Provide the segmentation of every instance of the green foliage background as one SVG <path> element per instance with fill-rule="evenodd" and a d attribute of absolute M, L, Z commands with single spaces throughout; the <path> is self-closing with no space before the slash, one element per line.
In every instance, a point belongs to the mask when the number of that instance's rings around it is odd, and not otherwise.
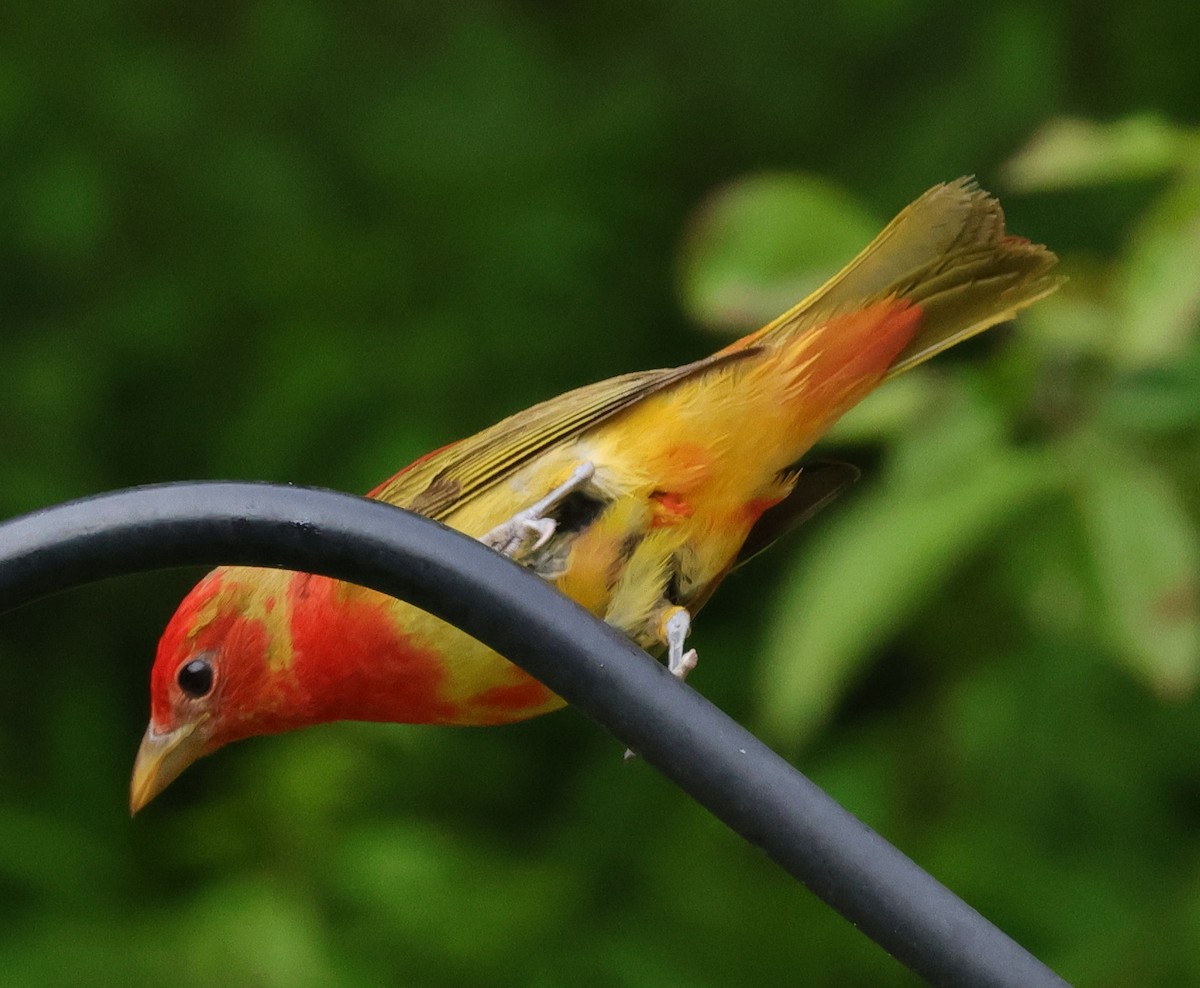
<path fill-rule="evenodd" d="M 0 515 L 129 484 L 182 478 L 256 478 L 364 490 L 418 454 L 560 390 L 624 371 L 692 360 L 792 299 L 929 184 L 971 172 L 1004 196 L 1012 229 L 1060 250 L 1071 285 L 1019 323 L 886 388 L 842 424 L 824 448 L 867 469 L 859 488 L 802 534 L 728 583 L 698 624 L 695 686 L 786 753 L 842 802 L 1079 985 L 1180 985 L 1200 982 L 1200 702 L 1196 701 L 1200 407 L 1200 153 L 1193 48 L 1200 8 L 1184 0 L 1145 5 L 1073 2 L 599 3 L 59 2 L 6 11 L 0 46 Z M 236 746 L 197 766 L 137 821 L 126 818 L 127 769 L 145 721 L 146 676 L 158 632 L 196 572 L 114 580 L 0 618 L 0 980 L 13 985 L 913 985 L 917 980 L 643 765 L 623 766 L 619 744 L 570 711 L 526 725 L 482 731 L 343 724 Z"/>

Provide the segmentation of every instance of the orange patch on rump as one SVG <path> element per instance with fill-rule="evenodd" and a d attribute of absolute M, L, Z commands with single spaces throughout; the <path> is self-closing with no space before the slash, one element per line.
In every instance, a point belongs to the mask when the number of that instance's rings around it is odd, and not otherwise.
<path fill-rule="evenodd" d="M 654 492 L 650 498 L 653 504 L 653 516 L 650 527 L 656 528 L 665 527 L 676 524 L 692 516 L 694 512 L 694 506 L 679 494 L 668 492 Z"/>
<path fill-rule="evenodd" d="M 920 306 L 902 299 L 889 298 L 863 308 L 835 316 L 806 339 L 798 341 L 795 352 L 804 385 L 802 392 L 805 403 L 839 405 L 850 395 L 860 397 L 873 387 L 919 329 L 923 315 Z"/>

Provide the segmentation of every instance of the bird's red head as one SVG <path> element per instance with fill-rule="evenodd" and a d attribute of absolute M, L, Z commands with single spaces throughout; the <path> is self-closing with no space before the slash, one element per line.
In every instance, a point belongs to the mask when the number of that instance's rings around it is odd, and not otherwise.
<path fill-rule="evenodd" d="M 240 738 L 287 729 L 297 706 L 287 704 L 288 663 L 280 651 L 291 646 L 273 619 L 275 590 L 282 590 L 287 573 L 223 567 L 210 573 L 185 597 L 162 635 L 151 675 L 151 719 L 138 753 L 131 785 L 131 810 L 136 813 L 196 759 Z"/>
<path fill-rule="evenodd" d="M 151 676 L 151 719 L 136 759 L 131 786 L 131 808 L 135 813 L 198 758 L 236 740 L 339 720 L 359 720 L 414 723 L 494 723 L 523 718 L 560 704 L 552 694 L 500 659 L 482 672 L 451 685 L 444 653 L 471 639 L 429 618 L 446 638 L 442 645 L 412 635 L 406 626 L 405 605 L 374 591 L 321 576 L 274 569 L 226 567 L 211 572 L 182 602 L 161 637 Z"/>

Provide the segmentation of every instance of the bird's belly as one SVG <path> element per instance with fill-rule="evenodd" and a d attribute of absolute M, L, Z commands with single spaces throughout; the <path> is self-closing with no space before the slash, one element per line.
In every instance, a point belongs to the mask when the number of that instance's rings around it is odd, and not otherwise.
<path fill-rule="evenodd" d="M 576 536 L 567 559 L 565 572 L 554 579 L 557 588 L 646 648 L 661 644 L 661 620 L 664 613 L 677 605 L 696 610 L 729 568 L 750 528 L 744 511 L 714 513 L 703 506 L 697 511 L 691 501 L 669 494 L 656 494 L 646 499 L 621 499 L 594 524 Z"/>

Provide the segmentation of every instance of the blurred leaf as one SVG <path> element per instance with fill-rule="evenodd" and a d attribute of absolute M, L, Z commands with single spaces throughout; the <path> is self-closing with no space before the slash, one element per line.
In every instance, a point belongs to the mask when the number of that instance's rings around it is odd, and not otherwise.
<path fill-rule="evenodd" d="M 1010 158 L 1003 168 L 1004 183 L 1014 189 L 1023 192 L 1077 187 L 1158 176 L 1180 165 L 1197 143 L 1195 135 L 1154 115 L 1146 114 L 1106 123 L 1070 118 L 1057 118 L 1046 123 L 1017 154 Z"/>
<path fill-rule="evenodd" d="M 939 375 L 927 373 L 923 367 L 904 375 L 871 392 L 866 398 L 843 416 L 826 435 L 825 441 L 836 443 L 855 443 L 874 442 L 895 437 L 914 424 L 929 407 L 941 382 Z"/>
<path fill-rule="evenodd" d="M 330 874 L 348 908 L 370 919 L 371 930 L 392 942 L 408 942 L 409 948 L 432 959 L 432 968 L 478 984 L 491 981 L 486 972 L 502 970 L 528 954 L 541 936 L 552 936 L 570 914 L 571 903 L 577 893 L 568 871 L 539 857 L 532 859 L 512 855 L 500 844 L 441 832 L 410 822 L 364 825 L 341 837 Z M 472 908 L 463 910 L 464 897 L 470 897 Z"/>
<path fill-rule="evenodd" d="M 1187 351 L 1168 363 L 1145 368 L 1117 380 L 1105 396 L 1102 412 L 1104 421 L 1119 429 L 1147 433 L 1166 433 L 1195 428 L 1200 424 L 1200 343 L 1194 340 Z"/>
<path fill-rule="evenodd" d="M 826 717 L 866 659 L 872 647 L 897 630 L 907 616 L 930 599 L 953 568 L 971 554 L 1008 518 L 1024 509 L 1052 483 L 1045 459 L 993 448 L 968 470 L 931 486 L 911 474 L 903 482 L 884 483 L 840 515 L 813 544 L 785 581 L 768 639 L 759 688 L 763 724 L 772 735 L 793 746 L 804 740 Z"/>
<path fill-rule="evenodd" d="M 52 896 L 60 902 L 71 899 L 86 900 L 94 890 L 78 882 L 80 873 L 103 877 L 119 865 L 80 828 L 63 819 L 51 817 L 45 813 L 18 807 L 0 806 L 0 877 L 8 887 L 26 886 Z"/>
<path fill-rule="evenodd" d="M 54 258 L 86 261 L 104 237 L 112 220 L 105 178 L 95 159 L 82 150 L 72 148 L 63 150 L 45 162 L 26 178 L 26 185 L 21 191 L 21 214 L 15 228 L 28 245 Z"/>
<path fill-rule="evenodd" d="M 968 372 L 940 379 L 936 405 L 931 401 L 921 420 L 894 438 L 889 448 L 888 481 L 903 489 L 935 491 L 964 475 L 987 465 L 1004 444 L 1006 424 L 1000 407 L 990 399 L 978 378 Z"/>
<path fill-rule="evenodd" d="M 1111 352 L 1114 333 L 1114 317 L 1111 304 L 1099 296 L 1108 276 L 1101 280 L 1095 276 L 1080 276 L 1071 269 L 1068 282 L 1054 294 L 1040 301 L 1021 317 L 1020 331 L 1023 338 L 1033 341 L 1041 351 L 1062 354 L 1107 356 Z"/>
<path fill-rule="evenodd" d="M 1019 532 L 1005 541 L 995 574 L 995 589 L 1000 599 L 1010 601 L 1019 607 L 1034 640 L 1085 642 L 1094 647 L 1095 629 L 1100 622 L 1099 609 L 1087 559 L 1086 539 L 1069 490 L 1043 504 L 1022 521 Z"/>
<path fill-rule="evenodd" d="M 176 984 L 201 986 L 222 983 L 269 986 L 335 985 L 348 983 L 330 960 L 324 930 L 311 902 L 285 888 L 274 888 L 268 884 L 238 878 L 214 884 L 188 911 L 175 935 L 180 945 L 179 972 L 173 980 Z"/>
<path fill-rule="evenodd" d="M 879 223 L 852 198 L 827 181 L 809 175 L 796 173 L 760 175 L 742 179 L 716 192 L 699 208 L 686 233 L 681 253 L 682 301 L 694 320 L 713 329 L 742 331 L 759 327 L 802 299 L 848 262 L 878 231 Z"/>
<path fill-rule="evenodd" d="M 1193 691 L 1200 673 L 1200 545 L 1194 523 L 1184 510 L 1170 480 L 1152 465 L 1098 439 L 1088 447 L 1080 465 L 1077 498 L 1086 528 L 1108 633 L 1122 660 L 1162 697 L 1176 699 Z"/>
<path fill-rule="evenodd" d="M 1140 224 L 1122 259 L 1116 282 L 1117 332 L 1113 340 L 1117 361 L 1124 366 L 1145 366 L 1172 358 L 1193 338 L 1200 323 L 1200 193 L 1200 181 L 1194 180 L 1177 185 L 1161 197 Z"/>

